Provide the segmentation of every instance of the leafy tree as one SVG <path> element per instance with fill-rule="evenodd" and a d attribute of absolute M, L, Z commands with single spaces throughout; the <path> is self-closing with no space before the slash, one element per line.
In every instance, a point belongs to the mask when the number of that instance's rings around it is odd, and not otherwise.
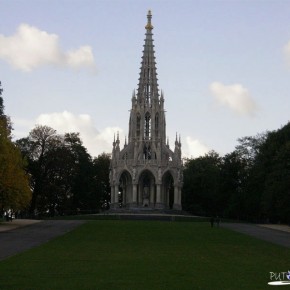
<path fill-rule="evenodd" d="M 212 151 L 202 157 L 199 157 L 195 159 L 188 160 L 185 164 L 184 174 L 183 197 L 183 208 L 195 214 L 202 215 L 214 215 L 219 214 L 220 209 L 218 205 L 219 192 L 220 176 L 221 159 L 217 153 Z"/>
<path fill-rule="evenodd" d="M 4 114 L 4 104 L 2 96 L 3 90 L 1 87 L 1 80 L 0 83 L 0 116 L 3 116 Z"/>
<path fill-rule="evenodd" d="M 248 163 L 244 156 L 237 150 L 233 152 L 224 156 L 221 168 L 221 179 L 219 199 L 219 205 L 222 209 L 223 216 L 240 219 L 244 216 L 245 206 L 245 190 L 247 179 L 247 165 Z"/>
<path fill-rule="evenodd" d="M 87 150 L 83 145 L 78 133 L 66 133 L 64 139 L 66 146 L 70 151 L 73 157 L 74 163 L 72 167 L 71 183 L 72 189 L 72 207 L 74 212 L 78 209 L 84 212 L 96 212 L 98 208 L 97 197 L 95 191 L 95 186 L 96 188 L 94 177 L 93 164 L 91 156 L 88 154 Z"/>
<path fill-rule="evenodd" d="M 30 132 L 28 137 L 18 140 L 17 143 L 21 149 L 22 153 L 26 156 L 29 163 L 29 171 L 32 176 L 33 199 L 31 203 L 30 212 L 35 213 L 54 215 L 57 214 L 70 214 L 79 212 L 79 211 L 88 213 L 97 211 L 100 204 L 100 196 L 97 189 L 98 185 L 94 175 L 95 174 L 93 162 L 91 156 L 87 153 L 87 149 L 83 145 L 78 133 L 67 133 L 63 135 L 58 135 L 54 129 L 46 126 L 37 126 Z"/>
<path fill-rule="evenodd" d="M 17 146 L 19 147 L 22 153 L 28 161 L 28 171 L 31 175 L 32 198 L 30 206 L 30 214 L 34 214 L 37 207 L 38 202 L 38 198 L 40 198 L 43 193 L 43 189 L 47 181 L 47 163 L 46 154 L 51 150 L 53 150 L 60 145 L 61 141 L 55 130 L 47 126 L 42 126 L 38 125 L 30 132 L 28 137 L 16 141 Z"/>
<path fill-rule="evenodd" d="M 254 173 L 260 177 L 258 178 L 259 185 L 258 189 L 261 193 L 261 215 L 264 219 L 268 219 L 273 222 L 285 222 L 290 223 L 290 190 L 289 192 L 290 184 L 290 122 L 277 131 L 273 131 L 268 133 L 266 141 L 263 143 L 257 156 L 256 163 L 254 169 Z"/>
<path fill-rule="evenodd" d="M 103 153 L 99 155 L 97 156 L 99 157 L 94 158 L 93 162 L 94 178 L 96 183 L 96 187 L 95 187 L 98 204 L 98 206 L 103 208 L 104 209 L 109 209 L 110 195 L 109 170 L 110 170 L 110 161 L 111 159 L 109 154 Z"/>
<path fill-rule="evenodd" d="M 260 133 L 255 136 L 249 136 L 243 137 L 238 139 L 239 145 L 236 146 L 236 151 L 240 157 L 241 158 L 245 161 L 247 162 L 247 167 L 249 168 L 254 165 L 256 158 L 260 151 L 261 146 L 262 146 L 267 138 L 268 134 L 268 132 L 264 133 Z"/>
<path fill-rule="evenodd" d="M 2 212 L 9 209 L 15 211 L 20 210 L 25 208 L 30 201 L 31 197 L 31 191 L 29 185 L 29 177 L 25 171 L 25 166 L 26 164 L 22 157 L 20 152 L 11 141 L 11 125 L 10 120 L 4 113 L 4 107 L 2 95 L 1 82 L 0 84 L 0 208 Z"/>

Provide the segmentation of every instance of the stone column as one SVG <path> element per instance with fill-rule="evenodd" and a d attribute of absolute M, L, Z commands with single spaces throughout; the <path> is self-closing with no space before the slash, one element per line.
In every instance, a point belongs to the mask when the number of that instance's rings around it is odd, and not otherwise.
<path fill-rule="evenodd" d="M 110 207 L 113 208 L 114 208 L 114 195 L 115 197 L 114 192 L 114 186 L 111 186 L 111 190 L 110 203 Z"/>
<path fill-rule="evenodd" d="M 154 183 L 152 183 L 150 189 L 150 207 L 154 207 L 154 199 L 155 191 L 154 193 L 155 189 L 154 191 L 155 188 Z"/>
<path fill-rule="evenodd" d="M 114 201 L 115 205 L 115 208 L 118 208 L 119 206 L 119 185 L 115 185 L 115 203 Z"/>
<path fill-rule="evenodd" d="M 160 209 L 164 208 L 164 205 L 161 200 L 161 184 L 156 184 L 156 201 L 155 208 Z"/>
<path fill-rule="evenodd" d="M 124 189 L 123 187 L 123 192 L 122 203 L 122 207 L 126 207 L 126 201 L 127 189 L 127 185 Z"/>
<path fill-rule="evenodd" d="M 173 209 L 177 210 L 181 210 L 181 201 L 179 195 L 180 197 L 180 189 L 178 185 L 175 185 L 174 188 L 174 200 Z"/>
<path fill-rule="evenodd" d="M 142 205 L 143 199 L 142 195 L 143 193 L 143 188 L 141 184 L 139 184 L 136 188 L 138 187 L 139 190 L 137 194 L 136 193 L 137 198 L 136 201 L 136 205 L 140 205 L 138 206 Z"/>
<path fill-rule="evenodd" d="M 182 205 L 181 200 L 181 187 L 179 187 L 179 197 L 178 202 L 180 206 L 180 209 L 182 209 L 182 207 L 181 203 Z"/>
<path fill-rule="evenodd" d="M 135 207 L 137 206 L 137 184 L 133 184 L 132 200 L 132 206 Z"/>

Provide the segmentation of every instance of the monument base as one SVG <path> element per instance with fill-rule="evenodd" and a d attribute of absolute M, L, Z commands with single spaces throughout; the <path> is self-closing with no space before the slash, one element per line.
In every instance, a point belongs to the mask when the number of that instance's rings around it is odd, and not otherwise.
<path fill-rule="evenodd" d="M 173 204 L 173 210 L 182 210 L 182 208 L 180 204 Z"/>

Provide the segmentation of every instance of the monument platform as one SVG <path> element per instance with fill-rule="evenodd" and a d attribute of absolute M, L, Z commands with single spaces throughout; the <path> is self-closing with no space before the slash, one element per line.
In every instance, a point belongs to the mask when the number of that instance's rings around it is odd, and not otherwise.
<path fill-rule="evenodd" d="M 121 220 L 153 220 L 166 221 L 185 220 L 183 221 L 199 218 L 203 219 L 202 217 L 194 216 L 184 211 L 176 210 L 167 210 L 163 209 L 163 210 L 147 208 L 132 208 L 130 209 L 120 208 L 118 209 L 111 209 L 105 212 L 104 215 L 109 215 L 116 216 Z"/>

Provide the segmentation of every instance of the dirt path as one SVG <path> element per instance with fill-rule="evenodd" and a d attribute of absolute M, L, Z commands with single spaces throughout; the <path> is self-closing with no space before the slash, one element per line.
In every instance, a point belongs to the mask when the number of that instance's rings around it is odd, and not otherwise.
<path fill-rule="evenodd" d="M 290 248 L 290 233 L 286 231 L 282 231 L 277 229 L 270 228 L 257 225 L 248 224 L 236 223 L 222 223 L 221 226 L 225 228 L 226 228 L 246 234 L 254 237 L 260 239 L 279 245 Z"/>
<path fill-rule="evenodd" d="M 61 221 L 56 220 L 54 221 L 43 221 L 14 229 L 6 231 L 0 231 L 0 260 L 4 259 L 31 248 L 37 246 L 65 233 L 69 231 L 86 222 L 81 220 L 73 221 Z"/>

